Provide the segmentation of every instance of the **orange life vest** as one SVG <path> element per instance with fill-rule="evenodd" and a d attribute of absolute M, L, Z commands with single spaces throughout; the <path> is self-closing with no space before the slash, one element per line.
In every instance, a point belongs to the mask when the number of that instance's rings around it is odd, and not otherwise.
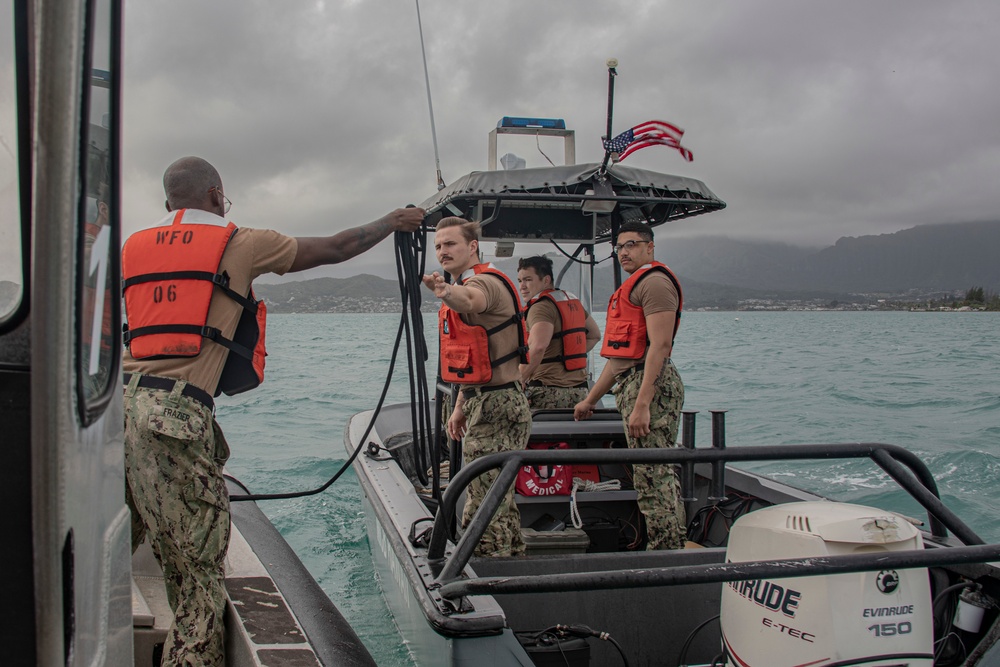
<path fill-rule="evenodd" d="M 601 354 L 604 358 L 643 359 L 649 343 L 645 318 L 642 308 L 631 303 L 630 298 L 631 292 L 643 277 L 654 271 L 664 272 L 674 285 L 678 295 L 678 304 L 671 341 L 675 337 L 679 326 L 683 303 L 683 297 L 680 285 L 675 275 L 666 265 L 654 261 L 639 268 L 623 283 L 610 299 L 607 313 L 605 334 Z"/>
<path fill-rule="evenodd" d="M 123 341 L 134 359 L 160 359 L 198 356 L 204 338 L 230 349 L 215 393 L 237 394 L 259 386 L 264 379 L 266 311 L 264 303 L 255 299 L 252 288 L 246 297 L 229 288 L 229 274 L 219 271 L 224 252 L 237 227 L 231 222 L 225 227 L 209 224 L 181 223 L 186 208 L 176 212 L 171 225 L 143 230 L 134 234 L 125 242 L 122 252 L 123 292 L 128 323 L 124 327 Z M 232 339 L 225 338 L 219 328 L 207 326 L 210 302 L 216 288 L 244 308 Z"/>
<path fill-rule="evenodd" d="M 561 322 L 561 331 L 553 334 L 553 338 L 561 338 L 562 354 L 553 357 L 543 358 L 542 364 L 562 362 L 566 370 L 570 371 L 586 368 L 587 363 L 586 314 L 581 302 L 575 295 L 558 289 L 546 289 L 532 298 L 525 309 L 525 319 L 530 308 L 541 299 L 548 299 L 556 306 Z"/>
<path fill-rule="evenodd" d="M 458 313 L 443 303 L 439 310 L 440 360 L 441 377 L 446 382 L 481 385 L 488 384 L 492 378 L 492 369 L 515 358 L 519 358 L 521 363 L 527 363 L 526 333 L 520 299 L 516 287 L 506 275 L 488 264 L 477 264 L 472 269 L 475 275 L 488 274 L 500 279 L 511 295 L 514 308 L 514 316 L 490 329 L 477 325 L 471 325 L 464 322 Z M 518 326 L 518 346 L 510 352 L 491 359 L 489 351 L 489 338 L 512 324 Z M 463 282 L 461 277 L 456 284 Z"/>

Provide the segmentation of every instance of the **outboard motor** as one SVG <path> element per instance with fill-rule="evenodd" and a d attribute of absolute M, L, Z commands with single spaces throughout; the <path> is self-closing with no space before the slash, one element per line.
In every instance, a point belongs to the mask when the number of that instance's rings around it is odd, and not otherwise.
<path fill-rule="evenodd" d="M 767 580 L 749 580 L 724 584 L 721 601 L 721 624 L 723 640 L 732 667 L 763 667 L 855 665 L 890 667 L 931 667 L 933 663 L 932 603 L 927 569 L 888 570 Z M 921 534 L 909 521 L 895 513 L 857 505 L 821 501 L 782 504 L 762 509 L 741 517 L 731 528 L 726 560 L 737 562 L 923 549 Z"/>

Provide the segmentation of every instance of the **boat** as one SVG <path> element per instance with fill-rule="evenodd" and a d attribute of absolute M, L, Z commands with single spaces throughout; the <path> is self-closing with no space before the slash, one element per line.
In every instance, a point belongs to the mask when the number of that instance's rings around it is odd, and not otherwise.
<path fill-rule="evenodd" d="M 122 2 L 114 1 L 77 3 L 33 0 L 6 4 L 13 21 L 0 23 L 0 140 L 0 230 L 5 241 L 3 267 L 17 272 L 17 282 L 2 282 L 0 296 L 0 418 L 4 425 L 5 470 L 0 488 L 0 570 L 5 573 L 0 636 L 4 665 L 159 666 L 165 633 L 172 620 L 160 570 L 147 543 L 131 554 L 130 519 L 125 500 L 121 355 L 120 176 Z M 254 502 L 233 503 L 233 531 L 226 563 L 228 596 L 226 616 L 227 666 L 375 665 L 356 634 Z M 249 495 L 236 479 L 229 480 L 233 497 Z"/>
<path fill-rule="evenodd" d="M 418 665 L 682 665 L 755 667 L 861 665 L 895 666 L 1000 665 L 1000 569 L 1000 545 L 987 544 L 942 501 L 928 467 L 906 447 L 878 442 L 727 447 L 725 411 L 712 411 L 710 438 L 696 433 L 695 413 L 684 412 L 678 449 L 637 451 L 626 448 L 620 414 L 612 407 L 598 410 L 590 421 L 575 422 L 570 411 L 534 411 L 529 449 L 463 461 L 460 442 L 449 441 L 441 426 L 441 405 L 458 387 L 420 377 L 421 364 L 428 356 L 419 321 L 420 290 L 403 288 L 404 306 L 414 317 L 399 329 L 410 333 L 411 400 L 407 403 L 376 407 L 351 417 L 343 439 L 361 487 L 370 545 L 382 591 L 404 642 Z M 482 221 L 482 240 L 496 243 L 496 256 L 510 257 L 513 243 L 542 243 L 580 261 L 582 295 L 589 298 L 596 244 L 611 242 L 623 221 L 638 220 L 655 227 L 726 207 L 702 181 L 609 163 L 498 170 L 496 140 L 503 133 L 563 137 L 568 158 L 575 156 L 574 135 L 561 120 L 503 118 L 490 135 L 489 169 L 461 177 L 424 201 L 427 234 L 444 215 Z M 868 459 L 928 512 L 920 520 L 878 508 L 837 502 L 733 465 L 745 462 Z M 506 491 L 515 485 L 521 468 L 567 466 L 599 473 L 599 482 L 618 482 L 606 491 L 575 488 L 571 495 L 516 495 L 528 553 L 517 557 L 475 558 L 472 552 Z M 655 462 L 679 465 L 688 525 L 688 549 L 644 552 L 634 491 L 627 482 L 629 465 Z M 500 471 L 480 509 L 463 532 L 456 528 L 468 482 L 486 471 Z M 590 519 L 574 530 L 558 519 L 575 511 Z M 399 275 L 426 263 L 426 256 L 403 258 Z M 399 255 L 433 246 L 425 239 L 402 245 Z"/>

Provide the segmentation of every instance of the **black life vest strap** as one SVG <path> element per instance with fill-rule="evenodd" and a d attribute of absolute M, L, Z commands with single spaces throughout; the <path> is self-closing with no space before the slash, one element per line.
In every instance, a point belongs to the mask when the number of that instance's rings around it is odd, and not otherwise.
<path fill-rule="evenodd" d="M 517 293 L 507 281 L 494 274 L 490 274 L 499 279 L 511 296 L 514 305 L 515 313 L 509 319 L 494 327 L 486 330 L 487 338 L 512 325 L 518 325 L 517 331 L 518 345 L 514 351 L 490 363 L 493 369 L 514 358 L 519 358 L 522 363 L 527 363 L 528 348 L 524 335 L 524 330 L 520 323 L 526 318 L 526 311 L 520 311 Z M 449 371 L 456 372 L 460 371 L 471 372 L 471 368 L 467 369 L 453 369 L 449 367 Z M 459 278 L 455 281 L 458 286 L 463 285 L 463 280 Z"/>
<path fill-rule="evenodd" d="M 516 312 L 512 317 L 499 325 L 486 331 L 488 337 L 512 325 L 517 325 L 518 341 L 519 345 L 510 353 L 499 358 L 491 362 L 491 367 L 495 368 L 512 359 L 518 358 L 524 361 L 527 357 L 528 347 L 524 344 L 523 335 L 523 329 L 520 324 L 524 317 L 524 312 Z"/>
<path fill-rule="evenodd" d="M 512 359 L 519 357 L 524 352 L 526 352 L 526 348 L 518 347 L 512 352 L 494 361 L 491 361 L 491 368 L 495 368 Z M 448 371 L 454 373 L 471 373 L 473 369 L 471 366 L 462 368 L 448 366 Z"/>
<path fill-rule="evenodd" d="M 672 334 L 671 345 L 675 339 L 679 326 L 682 313 L 681 306 L 683 299 L 683 293 L 680 285 L 672 271 L 664 267 L 657 266 L 641 275 L 633 285 L 631 291 L 633 291 L 643 279 L 655 271 L 659 271 L 665 274 L 674 286 L 677 292 L 679 301 L 679 307 L 675 314 L 675 318 L 674 330 Z M 627 343 L 615 346 L 615 350 L 619 347 L 628 347 Z M 649 339 L 647 334 L 647 346 L 649 343 Z"/>
<path fill-rule="evenodd" d="M 257 303 L 229 288 L 230 280 L 228 273 L 224 272 L 220 274 L 202 271 L 174 271 L 172 272 L 160 272 L 143 274 L 123 280 L 122 285 L 122 291 L 129 287 L 143 283 L 173 280 L 200 280 L 210 282 L 220 289 L 230 298 L 238 303 L 245 309 L 255 314 L 257 310 Z"/>
<path fill-rule="evenodd" d="M 517 313 L 511 317 L 511 318 L 492 328 L 486 330 L 486 335 L 491 336 L 514 324 L 519 324 L 522 318 L 522 313 Z"/>
<path fill-rule="evenodd" d="M 172 271 L 168 272 L 161 272 L 142 274 L 128 278 L 123 280 L 122 285 L 123 291 L 127 288 L 136 285 L 151 282 L 173 280 L 201 280 L 211 282 L 215 282 L 217 274 L 205 271 Z"/>
<path fill-rule="evenodd" d="M 579 333 L 587 333 L 588 329 L 585 327 L 578 327 L 565 330 L 553 334 L 553 338 L 561 338 L 568 334 Z"/>
<path fill-rule="evenodd" d="M 188 334 L 199 335 L 227 348 L 240 356 L 253 361 L 253 351 L 248 348 L 222 336 L 221 330 L 215 327 L 180 324 L 170 324 L 168 325 L 155 325 L 133 329 L 126 329 L 123 333 L 123 342 L 126 346 L 134 338 L 147 335 L 166 334 Z"/>
<path fill-rule="evenodd" d="M 491 367 L 495 368 L 512 359 L 521 357 L 522 353 L 526 352 L 528 348 L 519 347 L 510 353 L 491 362 Z"/>
<path fill-rule="evenodd" d="M 587 353 L 579 353 L 581 354 L 565 355 L 560 355 L 543 359 L 540 363 L 545 364 L 560 362 L 573 359 L 581 358 L 585 358 L 588 356 Z"/>
<path fill-rule="evenodd" d="M 216 338 L 211 338 L 214 342 L 227 348 L 232 352 L 242 357 L 247 360 L 252 362 L 254 358 L 254 354 L 252 350 L 229 339 L 223 337 L 220 335 Z M 219 331 L 217 328 L 215 331 Z"/>

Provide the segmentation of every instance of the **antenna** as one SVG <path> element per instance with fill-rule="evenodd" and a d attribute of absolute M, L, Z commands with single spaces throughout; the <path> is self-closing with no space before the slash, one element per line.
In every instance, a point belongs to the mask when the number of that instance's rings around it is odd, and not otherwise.
<path fill-rule="evenodd" d="M 443 179 L 440 167 L 440 163 L 436 132 L 429 79 L 425 47 L 419 5 L 419 0 L 415 0 L 416 7 L 421 48 L 425 77 L 425 81 L 428 103 L 433 144 L 435 159 L 435 164 L 438 190 L 444 189 L 446 185 Z"/>
<path fill-rule="evenodd" d="M 608 70 L 608 99 L 606 139 L 609 140 L 613 139 L 612 130 L 614 87 L 615 78 L 617 75 L 618 60 L 614 58 L 610 58 L 606 63 Z M 606 148 L 604 158 L 600 170 L 602 174 L 606 171 L 607 165 L 611 156 L 611 151 Z"/>

